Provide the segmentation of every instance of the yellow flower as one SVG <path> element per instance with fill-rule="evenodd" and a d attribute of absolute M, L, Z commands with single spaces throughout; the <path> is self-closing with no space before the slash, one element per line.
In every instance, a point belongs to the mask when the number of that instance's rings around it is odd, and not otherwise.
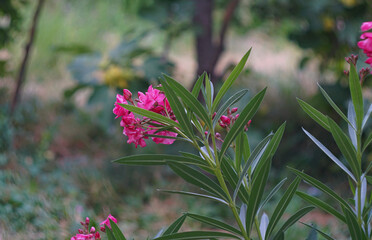
<path fill-rule="evenodd" d="M 340 0 L 340 1 L 344 6 L 348 7 L 352 7 L 356 5 L 357 4 L 357 0 Z"/>
<path fill-rule="evenodd" d="M 126 88 L 128 87 L 128 82 L 132 80 L 135 76 L 135 75 L 131 69 L 118 67 L 120 66 L 110 65 L 104 74 L 104 83 L 108 85 L 113 87 Z"/>
<path fill-rule="evenodd" d="M 322 18 L 323 22 L 323 26 L 326 31 L 330 31 L 331 30 L 334 28 L 335 23 L 334 19 L 330 18 L 332 17 L 326 16 Z"/>

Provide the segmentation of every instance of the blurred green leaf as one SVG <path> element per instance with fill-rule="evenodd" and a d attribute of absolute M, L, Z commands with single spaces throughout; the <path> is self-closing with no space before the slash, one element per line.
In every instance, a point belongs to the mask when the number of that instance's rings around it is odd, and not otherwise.
<path fill-rule="evenodd" d="M 153 239 L 154 240 L 194 240 L 216 238 L 227 238 L 240 239 L 240 238 L 234 235 L 228 233 L 218 232 L 198 231 L 192 231 L 188 232 L 176 233 L 161 237 Z"/>
<path fill-rule="evenodd" d="M 362 127 L 364 113 L 362 112 L 364 111 L 363 106 L 363 99 L 361 85 L 359 80 L 359 76 L 354 65 L 350 63 L 349 81 L 349 85 L 351 96 L 355 111 L 356 115 L 356 117 L 357 129 L 361 129 Z"/>
<path fill-rule="evenodd" d="M 117 224 L 110 219 L 109 219 L 113 234 L 116 240 L 126 240 L 126 239 L 121 231 L 118 227 Z"/>
<path fill-rule="evenodd" d="M 345 215 L 346 223 L 347 223 L 350 234 L 353 240 L 359 240 L 363 239 L 362 236 L 362 231 L 360 228 L 357 220 L 355 214 L 354 214 L 347 209 L 343 207 L 342 208 Z"/>
<path fill-rule="evenodd" d="M 185 214 L 180 217 L 167 228 L 162 235 L 162 236 L 171 234 L 176 233 L 177 233 L 183 224 L 187 216 L 186 214 Z"/>
<path fill-rule="evenodd" d="M 313 226 L 305 223 L 301 222 L 302 224 L 314 230 L 324 237 L 325 239 L 330 240 L 336 240 L 330 236 L 329 235 L 325 233 Z"/>
<path fill-rule="evenodd" d="M 206 195 L 204 194 L 189 192 L 183 191 L 171 190 L 167 190 L 159 189 L 159 191 L 167 193 L 177 194 L 184 195 L 199 197 L 208 199 L 216 201 L 222 203 L 226 205 L 228 205 L 228 203 L 224 200 L 220 198 L 213 196 Z"/>
<path fill-rule="evenodd" d="M 328 131 L 329 131 L 329 129 L 327 117 L 309 104 L 298 98 L 297 99 L 297 100 L 302 109 L 315 121 L 321 126 Z"/>

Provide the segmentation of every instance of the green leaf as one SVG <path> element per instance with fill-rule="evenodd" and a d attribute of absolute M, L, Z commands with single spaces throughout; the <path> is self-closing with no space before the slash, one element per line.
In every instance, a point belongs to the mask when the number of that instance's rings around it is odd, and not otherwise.
<path fill-rule="evenodd" d="M 215 116 L 213 120 L 213 128 L 218 122 L 218 121 L 223 114 L 227 111 L 227 109 L 240 100 L 248 91 L 247 89 L 244 89 L 239 91 L 232 96 L 226 101 L 222 104 L 222 105 L 217 111 Z"/>
<path fill-rule="evenodd" d="M 330 205 L 327 203 L 323 201 L 318 198 L 312 196 L 303 192 L 297 191 L 296 194 L 304 200 L 322 210 L 334 216 L 346 224 L 344 216 Z"/>
<path fill-rule="evenodd" d="M 319 83 L 318 86 L 320 88 L 321 92 L 328 102 L 339 115 L 349 124 L 353 127 L 354 127 L 350 122 L 343 112 L 342 112 L 329 96 L 326 92 L 320 85 Z"/>
<path fill-rule="evenodd" d="M 223 191 L 221 187 L 205 175 L 202 173 L 196 170 L 195 169 L 183 164 L 172 162 L 170 162 L 166 164 L 168 164 L 174 172 L 188 182 L 195 185 L 200 187 L 205 190 L 218 196 L 225 200 L 227 199 L 226 193 Z"/>
<path fill-rule="evenodd" d="M 166 165 L 167 162 L 171 162 L 196 165 L 209 168 L 209 167 L 203 159 L 199 158 L 192 158 L 183 156 L 179 156 L 163 154 L 141 154 L 139 155 L 134 155 L 120 158 L 113 161 L 113 162 L 121 164 L 130 165 Z"/>
<path fill-rule="evenodd" d="M 175 127 L 180 128 L 180 125 L 176 122 L 170 119 L 157 113 L 152 112 L 138 107 L 126 104 L 119 104 L 119 105 L 132 112 L 151 119 L 152 120 L 171 126 Z"/>
<path fill-rule="evenodd" d="M 303 128 L 302 128 L 305 133 L 320 149 L 335 163 L 346 173 L 356 182 L 356 178 L 354 176 L 343 163 L 328 150 L 323 144 L 308 132 Z"/>
<path fill-rule="evenodd" d="M 349 101 L 348 106 L 348 116 L 347 116 L 351 124 L 352 125 L 348 124 L 348 131 L 350 138 L 351 141 L 355 149 L 357 149 L 357 132 L 355 127 L 356 125 L 356 120 L 355 111 L 353 105 L 351 101 Z"/>
<path fill-rule="evenodd" d="M 110 219 L 109 219 L 113 234 L 116 240 L 126 240 L 126 239 L 121 231 L 115 222 L 114 222 Z"/>
<path fill-rule="evenodd" d="M 202 75 L 200 75 L 194 86 L 192 90 L 192 95 L 197 98 L 199 94 L 201 87 L 203 83 L 203 81 L 205 78 L 206 72 L 203 72 Z"/>
<path fill-rule="evenodd" d="M 198 197 L 204 198 L 216 201 L 222 203 L 226 205 L 228 205 L 228 203 L 224 200 L 220 198 L 213 196 L 197 193 L 182 191 L 170 190 L 166 190 L 158 189 L 158 191 L 168 193 L 184 195 Z"/>
<path fill-rule="evenodd" d="M 232 234 L 220 232 L 206 231 L 192 231 L 188 232 L 176 233 L 168 235 L 153 239 L 154 240 L 196 240 L 216 238 L 227 238 L 240 239 L 240 238 Z"/>
<path fill-rule="evenodd" d="M 223 156 L 226 151 L 239 133 L 243 131 L 244 127 L 252 118 L 256 112 L 262 101 L 266 91 L 266 88 L 260 92 L 254 97 L 253 97 L 243 110 L 235 122 L 226 136 L 223 143 L 222 148 L 221 146 L 220 156 Z"/>
<path fill-rule="evenodd" d="M 311 206 L 307 206 L 309 207 L 305 207 L 299 210 L 288 219 L 282 226 L 278 231 L 276 235 L 274 236 L 273 240 L 279 240 L 281 236 L 280 237 L 281 233 L 283 233 L 290 227 L 309 212 L 313 210 L 315 208 Z"/>
<path fill-rule="evenodd" d="M 347 136 L 341 129 L 332 119 L 328 118 L 330 129 L 333 137 L 338 147 L 346 159 L 350 166 L 352 171 L 353 172 L 357 179 L 359 179 L 361 175 L 361 170 L 359 166 L 357 158 L 357 154 L 355 148 L 348 137 Z"/>
<path fill-rule="evenodd" d="M 245 151 L 244 146 L 245 148 L 244 143 L 246 137 L 247 139 L 247 137 L 244 131 L 243 131 L 237 136 L 235 144 L 235 168 L 237 172 L 239 172 L 241 168 L 241 164 L 242 160 L 244 154 L 242 153 Z"/>
<path fill-rule="evenodd" d="M 262 161 L 258 164 L 256 172 L 252 181 L 252 186 L 251 193 L 249 197 L 249 200 L 247 204 L 246 225 L 246 229 L 248 233 L 250 232 L 255 216 L 256 218 L 258 208 L 260 204 L 265 188 L 269 173 L 271 165 L 271 160 L 267 161 Z"/>
<path fill-rule="evenodd" d="M 274 229 L 283 215 L 285 211 L 292 199 L 301 180 L 298 176 L 290 185 L 280 200 L 275 209 L 270 220 L 266 233 L 266 238 L 264 239 L 268 239 L 271 235 Z"/>
<path fill-rule="evenodd" d="M 258 212 L 260 212 L 260 210 L 264 207 L 266 203 L 270 201 L 271 199 L 278 191 L 287 179 L 288 178 L 285 178 L 277 184 L 271 191 L 268 195 L 260 205 L 260 208 L 259 206 Z"/>
<path fill-rule="evenodd" d="M 358 224 L 357 220 L 355 215 L 348 210 L 343 207 L 342 207 L 348 227 L 350 234 L 353 240 L 361 240 L 362 238 L 362 231 Z"/>
<path fill-rule="evenodd" d="M 105 224 L 104 228 L 105 226 L 105 232 L 107 236 L 108 240 L 116 240 L 116 238 L 115 238 L 113 233 L 111 229 Z"/>
<path fill-rule="evenodd" d="M 362 130 L 363 130 L 368 120 L 369 119 L 372 112 L 372 105 L 371 103 L 367 111 L 367 112 L 364 117 L 363 120 L 362 126 Z"/>
<path fill-rule="evenodd" d="M 182 104 L 179 100 L 178 97 L 171 87 L 164 80 L 160 79 L 160 81 L 164 89 L 165 94 L 168 100 L 172 110 L 176 117 L 181 127 L 181 130 L 185 132 L 186 135 L 192 139 L 194 138 L 193 130 L 192 129 L 191 124 L 191 120 L 187 118 L 187 117 L 184 106 Z"/>
<path fill-rule="evenodd" d="M 200 222 L 216 227 L 216 228 L 224 230 L 240 236 L 242 236 L 242 232 L 237 229 L 233 227 L 229 224 L 227 224 L 221 221 L 208 217 L 196 214 L 187 213 L 186 215 L 189 217 L 194 219 Z"/>
<path fill-rule="evenodd" d="M 372 141 L 372 132 L 370 132 L 367 138 L 364 143 L 362 150 L 362 152 L 364 152 L 368 146 L 369 146 Z"/>
<path fill-rule="evenodd" d="M 182 100 L 182 101 L 185 105 L 187 107 L 201 118 L 210 129 L 212 129 L 212 124 L 211 120 L 208 115 L 201 103 L 186 89 L 180 84 L 176 81 L 170 77 L 166 75 L 164 75 L 164 77 L 169 85 L 174 91 Z"/>
<path fill-rule="evenodd" d="M 329 240 L 336 240 L 327 234 L 318 229 L 311 225 L 301 222 L 302 224 L 310 228 L 315 230 L 316 231 L 326 239 Z"/>
<path fill-rule="evenodd" d="M 187 214 L 185 214 L 180 217 L 167 228 L 162 235 L 162 236 L 171 234 L 176 233 L 177 233 L 183 224 L 187 216 L 185 215 Z"/>
<path fill-rule="evenodd" d="M 231 160 L 225 157 L 221 160 L 221 168 L 224 178 L 229 182 L 231 187 L 234 189 L 236 188 L 239 178 L 236 172 L 232 162 Z M 248 202 L 249 195 L 248 192 L 244 186 L 240 186 L 238 193 L 239 198 L 245 203 L 249 203 Z"/>
<path fill-rule="evenodd" d="M 213 98 L 214 94 L 214 89 L 213 84 L 209 79 L 208 75 L 206 75 L 205 83 L 206 97 L 206 103 L 209 110 L 211 109 L 212 105 Z"/>
<path fill-rule="evenodd" d="M 296 99 L 303 110 L 305 112 L 316 122 L 321 126 L 328 131 L 329 131 L 328 121 L 326 116 L 313 107 L 309 104 L 298 98 Z"/>
<path fill-rule="evenodd" d="M 233 195 L 233 199 L 234 203 L 241 185 L 243 181 L 246 176 L 249 169 L 251 169 L 251 173 L 253 171 L 268 145 L 268 143 L 272 137 L 273 135 L 274 134 L 270 134 L 262 140 L 256 147 L 253 151 L 249 158 L 246 162 L 240 175 L 240 177 L 236 184 L 235 189 Z M 254 164 L 254 167 L 251 166 Z"/>
<path fill-rule="evenodd" d="M 360 83 L 359 76 L 354 65 L 350 63 L 349 81 L 349 85 L 351 96 L 355 111 L 356 115 L 356 117 L 357 129 L 361 129 L 363 120 L 364 113 L 363 100 L 361 85 Z"/>
<path fill-rule="evenodd" d="M 343 206 L 344 207 L 348 209 L 352 212 L 351 208 L 344 199 L 339 196 L 332 190 L 324 184 L 322 183 L 318 180 L 296 169 L 289 167 L 289 170 L 296 174 L 296 175 L 300 177 L 304 180 L 309 184 L 315 187 L 321 191 L 327 194 L 337 202 Z"/>
<path fill-rule="evenodd" d="M 249 50 L 243 57 L 238 64 L 233 70 L 229 76 L 224 83 L 216 96 L 212 106 L 212 111 L 210 112 L 215 112 L 222 98 L 235 81 L 243 69 L 250 54 L 251 50 L 250 48 Z"/>

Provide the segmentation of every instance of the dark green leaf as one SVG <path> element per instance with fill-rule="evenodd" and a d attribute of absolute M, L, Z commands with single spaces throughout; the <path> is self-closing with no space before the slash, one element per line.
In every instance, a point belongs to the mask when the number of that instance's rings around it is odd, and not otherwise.
<path fill-rule="evenodd" d="M 168 235 L 153 239 L 154 240 L 196 240 L 216 238 L 227 238 L 240 239 L 240 238 L 234 235 L 228 233 L 218 232 L 198 231 L 192 231 L 188 232 L 176 233 Z"/>
<path fill-rule="evenodd" d="M 297 191 L 296 194 L 304 200 L 322 210 L 334 216 L 340 220 L 341 221 L 345 223 L 345 219 L 344 216 L 330 205 L 327 203 L 321 200 L 320 199 L 307 194 L 306 193 Z"/>
<path fill-rule="evenodd" d="M 301 222 L 302 224 L 310 228 L 315 230 L 316 231 L 326 239 L 329 240 L 335 240 L 335 239 L 331 237 L 327 234 L 318 229 L 311 225 Z"/>
<path fill-rule="evenodd" d="M 359 166 L 357 158 L 357 154 L 355 148 L 348 137 L 347 136 L 341 129 L 332 119 L 328 118 L 328 120 L 331 132 L 334 139 L 337 145 L 344 156 L 348 162 L 350 166 L 352 171 L 358 180 L 360 178 L 361 174 L 361 170 Z"/>
<path fill-rule="evenodd" d="M 351 96 L 355 111 L 356 117 L 357 129 L 361 129 L 363 120 L 364 112 L 363 103 L 363 99 L 361 85 L 359 80 L 359 76 L 354 65 L 350 63 L 349 81 L 349 85 Z"/>
<path fill-rule="evenodd" d="M 169 190 L 163 190 L 159 189 L 158 191 L 175 194 L 186 195 L 191 196 L 204 198 L 216 201 L 222 203 L 226 205 L 228 205 L 228 203 L 224 200 L 220 198 L 213 196 L 197 193 L 183 191 Z"/>
<path fill-rule="evenodd" d="M 160 79 L 160 81 L 164 89 L 165 94 L 168 100 L 172 110 L 176 117 L 176 118 L 181 126 L 181 130 L 185 132 L 186 136 L 191 137 L 189 138 L 194 138 L 193 130 L 192 129 L 191 124 L 191 120 L 187 118 L 187 117 L 184 106 L 182 104 L 179 100 L 178 97 L 171 87 L 164 80 Z"/>
<path fill-rule="evenodd" d="M 192 90 L 192 95 L 197 98 L 199 94 L 201 87 L 203 83 L 204 77 L 205 79 L 206 72 L 203 72 L 202 76 L 201 74 L 200 76 L 196 82 Z"/>
<path fill-rule="evenodd" d="M 362 238 L 362 229 L 359 227 L 355 214 L 354 214 L 347 209 L 346 209 L 343 207 L 342 207 L 348 227 L 350 234 L 353 240 L 361 240 Z"/>
<path fill-rule="evenodd" d="M 249 200 L 247 204 L 246 226 L 247 233 L 248 232 L 250 232 L 255 216 L 256 218 L 258 208 L 260 204 L 265 188 L 269 173 L 271 165 L 271 160 L 267 160 L 269 161 L 262 161 L 258 164 L 256 172 L 252 181 L 252 186 L 251 193 L 249 197 Z"/>
<path fill-rule="evenodd" d="M 201 103 L 186 89 L 180 84 L 176 81 L 170 77 L 169 78 L 167 75 L 163 75 L 169 85 L 174 91 L 182 100 L 182 101 L 185 105 L 187 107 L 201 118 L 210 129 L 212 129 L 212 123 L 210 118 L 209 118 L 207 113 Z"/>
<path fill-rule="evenodd" d="M 243 57 L 238 64 L 233 70 L 222 86 L 220 90 L 218 92 L 212 106 L 212 111 L 210 112 L 215 112 L 222 98 L 235 81 L 243 69 L 248 58 L 250 54 L 251 50 L 250 48 L 249 50 Z"/>
<path fill-rule="evenodd" d="M 203 216 L 196 214 L 187 213 L 186 215 L 191 218 L 192 218 L 198 221 L 215 227 L 232 233 L 237 234 L 242 237 L 242 233 L 237 229 L 233 227 L 229 224 L 227 224 L 223 222 L 209 217 Z"/>
<path fill-rule="evenodd" d="M 183 164 L 172 162 L 168 162 L 167 164 L 169 165 L 174 172 L 188 182 L 197 186 L 198 186 L 203 189 L 220 197 L 225 200 L 227 199 L 226 193 L 223 191 L 221 187 L 205 175 L 202 173 L 196 170 L 195 169 Z"/>
<path fill-rule="evenodd" d="M 266 88 L 260 92 L 254 97 L 253 97 L 240 114 L 239 116 L 231 128 L 224 140 L 223 144 L 221 148 L 220 154 L 221 158 L 223 156 L 230 145 L 235 139 L 238 134 L 242 131 L 249 120 L 251 120 L 256 112 L 262 101 L 266 91 Z"/>
<path fill-rule="evenodd" d="M 328 131 L 329 131 L 329 129 L 327 117 L 309 104 L 298 98 L 296 99 L 303 110 L 305 112 L 315 121 L 321 126 Z"/>
<path fill-rule="evenodd" d="M 273 240 L 279 240 L 280 238 L 281 233 L 283 233 L 290 227 L 294 224 L 306 214 L 314 209 L 314 207 L 308 206 L 309 207 L 305 207 L 299 210 L 288 219 L 282 226 L 274 237 Z"/>
<path fill-rule="evenodd" d="M 116 240 L 112 231 L 105 223 L 105 232 L 107 236 L 108 240 Z"/>
<path fill-rule="evenodd" d="M 171 234 L 176 233 L 177 233 L 183 224 L 186 218 L 186 217 L 185 213 L 184 215 L 180 217 L 167 228 L 162 235 L 162 236 Z"/>
<path fill-rule="evenodd" d="M 110 219 L 109 219 L 113 234 L 116 240 L 126 240 L 126 239 L 121 231 L 115 222 L 114 222 Z"/>
<path fill-rule="evenodd" d="M 274 229 L 283 215 L 285 211 L 292 199 L 301 180 L 298 176 L 290 185 L 280 200 L 275 209 L 270 220 L 266 233 L 266 239 L 268 239 L 271 235 Z"/>
<path fill-rule="evenodd" d="M 258 212 L 260 212 L 260 210 L 264 207 L 266 203 L 270 201 L 271 199 L 278 191 L 287 179 L 288 178 L 285 178 L 277 184 L 268 195 L 262 202 L 259 207 Z"/>
<path fill-rule="evenodd" d="M 364 152 L 368 146 L 369 146 L 372 141 L 372 132 L 370 132 L 367 138 L 364 143 L 362 150 L 362 152 Z"/>
<path fill-rule="evenodd" d="M 132 112 L 149 118 L 155 121 L 165 124 L 175 127 L 180 128 L 180 125 L 176 122 L 172 120 L 157 113 L 152 112 L 138 107 L 126 104 L 119 104 L 119 105 Z"/>
<path fill-rule="evenodd" d="M 200 158 L 192 158 L 183 156 L 179 156 L 163 154 L 142 154 L 138 155 L 134 155 L 121 158 L 117 159 L 112 162 L 128 165 L 165 165 L 167 161 L 168 162 L 173 162 L 178 163 L 189 164 L 206 167 L 210 168 L 206 165 L 206 161 Z"/>
<path fill-rule="evenodd" d="M 289 167 L 290 171 L 291 171 L 311 185 L 315 187 L 321 191 L 327 194 L 344 207 L 352 211 L 351 208 L 344 199 L 339 196 L 332 190 L 324 184 L 322 183 L 318 180 L 296 169 L 292 168 Z"/>

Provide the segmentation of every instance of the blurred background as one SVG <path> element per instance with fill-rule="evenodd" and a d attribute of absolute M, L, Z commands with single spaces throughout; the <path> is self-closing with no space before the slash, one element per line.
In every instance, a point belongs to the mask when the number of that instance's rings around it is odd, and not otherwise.
<path fill-rule="evenodd" d="M 286 133 L 273 162 L 270 184 L 274 185 L 282 178 L 289 175 L 286 165 L 302 169 L 342 192 L 342 187 L 337 176 L 340 172 L 306 136 L 301 130 L 302 126 L 323 142 L 339 157 L 331 137 L 301 111 L 295 97 L 303 99 L 340 122 L 340 118 L 333 112 L 317 89 L 317 83 L 321 84 L 342 110 L 346 109 L 348 98 L 347 79 L 342 72 L 347 68 L 344 58 L 352 53 L 359 54 L 357 46 L 361 22 L 372 20 L 372 2 L 367 0 L 160 0 L 114 0 L 108 1 L 88 0 L 0 0 L 0 239 L 69 239 L 78 228 L 78 223 L 87 216 L 99 222 L 110 213 L 118 218 L 121 227 L 127 235 L 141 240 L 154 235 L 186 211 L 214 216 L 231 217 L 214 203 L 159 193 L 156 189 L 191 189 L 165 167 L 126 167 L 112 164 L 110 160 L 136 153 L 177 153 L 179 149 L 187 152 L 186 146 L 176 143 L 171 146 L 151 144 L 142 149 L 127 144 L 119 123 L 112 113 L 116 94 L 127 88 L 133 92 L 146 91 L 149 84 L 155 84 L 163 72 L 170 75 L 187 87 L 191 87 L 198 75 L 205 71 L 209 73 L 217 89 L 235 65 L 249 48 L 253 47 L 248 63 L 231 92 L 247 87 L 250 91 L 246 101 L 263 87 L 269 86 L 266 97 L 247 134 L 252 147 L 272 130 L 276 129 L 283 121 L 287 121 Z M 326 214 L 315 211 L 307 219 L 326 229 L 334 230 L 342 237 L 342 229 Z M 288 239 L 296 239 L 309 233 L 298 223 L 297 228 L 288 232 Z M 367 78 L 364 91 L 369 100 L 372 96 L 368 87 L 370 83 Z M 187 221 L 185 229 L 204 227 Z M 359 67 L 365 67 L 364 56 L 360 53 Z M 296 208 L 304 204 L 298 198 L 291 207 Z M 316 195 L 318 191 L 302 187 Z"/>

